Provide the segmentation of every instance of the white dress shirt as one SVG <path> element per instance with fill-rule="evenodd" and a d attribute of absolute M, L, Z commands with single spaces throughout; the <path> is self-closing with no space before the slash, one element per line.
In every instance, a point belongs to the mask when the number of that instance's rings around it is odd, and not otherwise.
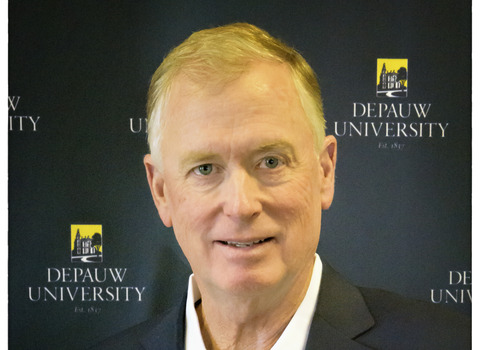
<path fill-rule="evenodd" d="M 270 350 L 301 350 L 305 349 L 311 324 L 317 303 L 317 299 L 320 288 L 322 269 L 322 263 L 318 255 L 319 254 L 315 254 L 315 262 L 309 286 L 306 295 L 287 326 L 280 337 Z M 193 274 L 189 277 L 188 291 L 186 305 L 186 315 L 185 350 L 206 350 L 201 333 L 198 319 L 195 308 L 195 304 L 201 297 L 200 293 Z"/>

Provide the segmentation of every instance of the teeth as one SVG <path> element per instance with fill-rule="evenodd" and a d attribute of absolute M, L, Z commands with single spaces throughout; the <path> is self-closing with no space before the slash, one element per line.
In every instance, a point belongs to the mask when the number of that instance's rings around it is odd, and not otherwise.
<path fill-rule="evenodd" d="M 242 243 L 244 242 L 239 242 L 225 241 L 222 243 L 228 244 L 226 245 L 233 246 L 239 248 L 244 248 L 252 246 L 255 244 L 261 243 L 265 241 L 266 240 L 257 240 L 257 241 Z"/>
<path fill-rule="evenodd" d="M 228 245 L 234 246 L 240 248 L 249 247 L 253 245 L 253 243 L 238 243 L 228 242 Z"/>

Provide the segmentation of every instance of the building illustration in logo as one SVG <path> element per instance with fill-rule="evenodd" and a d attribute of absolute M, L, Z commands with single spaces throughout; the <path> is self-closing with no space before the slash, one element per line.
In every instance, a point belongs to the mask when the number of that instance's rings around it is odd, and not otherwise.
<path fill-rule="evenodd" d="M 83 262 L 90 263 L 103 261 L 102 242 L 102 225 L 71 225 L 71 262 Z"/>
<path fill-rule="evenodd" d="M 407 89 L 408 73 L 408 59 L 377 59 L 377 97 L 391 97 L 389 98 L 407 97 L 408 87 Z"/>

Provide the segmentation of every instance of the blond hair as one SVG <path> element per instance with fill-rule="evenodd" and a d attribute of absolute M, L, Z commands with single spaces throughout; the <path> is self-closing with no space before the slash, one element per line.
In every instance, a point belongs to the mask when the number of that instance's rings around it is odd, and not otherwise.
<path fill-rule="evenodd" d="M 315 142 L 315 148 L 319 151 L 325 134 L 325 123 L 320 89 L 314 72 L 302 56 L 295 50 L 256 26 L 244 23 L 236 23 L 225 26 L 202 30 L 194 33 L 182 43 L 170 52 L 153 75 L 148 93 L 147 109 L 148 121 L 148 141 L 152 157 L 157 167 L 162 168 L 161 151 L 161 143 L 165 120 L 163 115 L 173 81 L 181 73 L 186 76 L 201 87 L 214 86 L 221 87 L 237 78 L 249 69 L 249 63 L 256 61 L 262 61 L 284 63 L 288 65 L 303 108 L 314 132 Z"/>

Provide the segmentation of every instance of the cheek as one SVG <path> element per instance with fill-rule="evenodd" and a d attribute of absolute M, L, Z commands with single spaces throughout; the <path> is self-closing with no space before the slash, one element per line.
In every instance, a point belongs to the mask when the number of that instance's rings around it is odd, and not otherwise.
<path fill-rule="evenodd" d="M 188 237 L 186 236 L 188 232 L 191 232 L 191 227 L 190 216 L 186 214 L 190 211 L 188 198 L 185 191 L 184 192 L 181 186 L 168 186 L 166 189 L 166 194 L 173 227 L 176 238 L 183 251 L 185 252 L 186 246 L 185 246 L 189 241 Z"/>
<path fill-rule="evenodd" d="M 184 250 L 190 245 L 195 246 L 199 240 L 206 238 L 212 222 L 210 217 L 213 216 L 211 212 L 211 207 L 208 206 L 208 202 L 204 196 L 188 189 L 187 187 L 181 184 L 173 187 L 169 194 L 170 211 L 175 234 L 178 242 Z"/>
<path fill-rule="evenodd" d="M 205 269 L 209 269 L 212 263 L 210 236 L 215 222 L 212 206 L 208 206 L 209 202 L 205 200 L 204 196 L 197 197 L 196 194 L 184 190 L 178 190 L 172 203 L 172 220 L 175 237 L 183 253 L 187 259 L 194 273 L 198 275 L 203 275 Z"/>
<path fill-rule="evenodd" d="M 313 180 L 310 173 L 303 176 L 298 176 L 292 181 L 285 185 L 284 188 L 278 190 L 272 201 L 271 215 L 275 217 L 276 220 L 281 222 L 286 230 L 284 239 L 287 243 L 284 247 L 294 254 L 293 250 L 302 250 L 315 251 L 320 232 L 321 212 L 321 197 L 319 184 Z"/>
<path fill-rule="evenodd" d="M 320 210 L 321 196 L 319 184 L 315 176 L 314 171 L 305 171 L 303 172 L 292 176 L 291 180 L 280 187 L 275 195 L 275 200 L 277 203 L 281 203 L 281 207 L 285 210 L 287 214 L 294 216 L 303 217 L 302 213 L 306 214 L 313 211 Z"/>
<path fill-rule="evenodd" d="M 201 213 L 199 211 L 198 205 L 191 205 L 192 201 L 181 193 L 177 192 L 177 195 L 172 203 L 172 219 L 173 229 L 177 242 L 192 268 L 198 267 L 200 262 L 206 257 L 205 246 L 203 243 L 205 222 L 201 217 Z"/>

